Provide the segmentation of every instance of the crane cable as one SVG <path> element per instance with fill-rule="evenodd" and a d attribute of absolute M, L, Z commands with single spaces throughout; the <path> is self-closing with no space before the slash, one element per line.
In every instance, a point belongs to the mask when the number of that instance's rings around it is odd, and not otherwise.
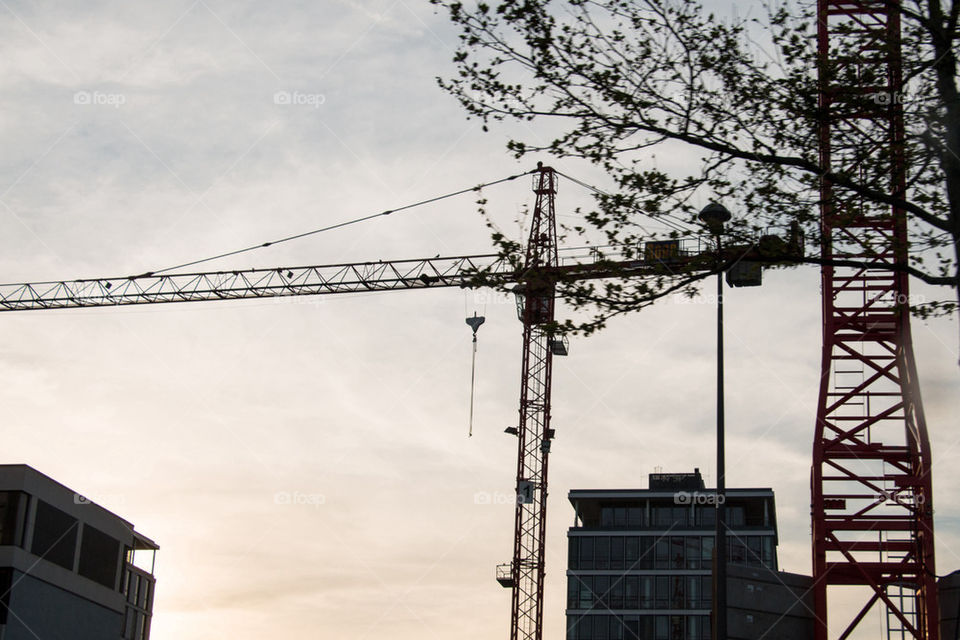
<path fill-rule="evenodd" d="M 641 214 L 674 230 L 682 233 L 690 230 L 679 226 L 680 224 L 689 225 L 691 224 L 671 214 L 667 213 L 657 216 L 646 214 L 641 211 Z M 578 185 L 599 195 L 610 197 L 610 194 L 597 187 L 556 170 L 557 174 Z M 640 227 L 648 234 L 647 230 Z"/>
<path fill-rule="evenodd" d="M 528 171 L 488 182 L 392 209 L 335 224 L 271 241 L 193 261 L 145 273 L 134 277 L 148 277 L 175 270 L 259 249 L 340 228 L 421 206 L 499 184 L 533 173 L 535 171 Z"/>
<path fill-rule="evenodd" d="M 467 317 L 465 321 L 472 329 L 473 333 L 472 344 L 472 356 L 471 371 L 470 394 L 469 425 L 468 437 L 472 437 L 472 432 L 474 408 L 475 382 L 476 359 L 477 349 L 477 331 L 481 325 L 485 322 L 485 316 L 478 316 L 475 311 L 473 317 Z"/>

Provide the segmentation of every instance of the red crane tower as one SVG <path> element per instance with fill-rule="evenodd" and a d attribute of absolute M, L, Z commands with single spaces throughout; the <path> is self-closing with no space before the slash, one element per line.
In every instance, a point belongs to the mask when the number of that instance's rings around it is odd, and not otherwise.
<path fill-rule="evenodd" d="M 890 268 L 822 267 L 823 326 L 822 368 L 811 477 L 813 568 L 817 640 L 827 640 L 828 587 L 859 586 L 866 595 L 861 608 L 849 620 L 842 620 L 841 640 L 849 636 L 876 603 L 885 609 L 888 637 L 938 639 L 939 627 L 934 551 L 930 446 L 923 414 L 910 333 L 907 275 L 896 267 L 907 264 L 907 223 L 904 208 L 867 201 L 842 178 L 847 176 L 897 200 L 906 195 L 899 1 L 818 0 L 821 165 L 827 173 L 821 180 L 822 258 L 856 260 L 886 264 Z"/>

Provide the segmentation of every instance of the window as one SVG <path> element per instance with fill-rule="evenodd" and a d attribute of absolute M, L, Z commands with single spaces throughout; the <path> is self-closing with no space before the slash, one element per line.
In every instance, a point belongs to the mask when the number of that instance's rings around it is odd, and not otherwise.
<path fill-rule="evenodd" d="M 626 569 L 635 569 L 639 559 L 639 539 L 634 536 L 630 537 L 627 537 L 624 542 L 624 561 Z"/>
<path fill-rule="evenodd" d="M 656 627 L 655 636 L 656 640 L 669 640 L 669 618 L 666 616 L 656 616 Z"/>
<path fill-rule="evenodd" d="M 628 527 L 632 529 L 642 528 L 646 525 L 644 517 L 644 510 L 639 507 L 632 507 L 628 509 L 627 519 L 628 517 Z"/>
<path fill-rule="evenodd" d="M 639 593 L 639 609 L 650 609 L 654 608 L 655 603 L 654 576 L 650 576 L 639 576 Z"/>
<path fill-rule="evenodd" d="M 654 565 L 654 552 L 653 548 L 654 542 L 654 538 L 648 537 L 639 537 L 639 556 L 637 568 L 642 569 L 652 569 Z"/>
<path fill-rule="evenodd" d="M 684 640 L 683 628 L 684 617 L 675 615 L 670 617 L 670 636 L 671 640 Z"/>
<path fill-rule="evenodd" d="M 595 540 L 595 569 L 609 569 L 610 553 L 610 537 L 597 537 Z"/>
<path fill-rule="evenodd" d="M 669 576 L 656 576 L 656 593 L 655 608 L 662 609 L 669 607 L 670 589 L 670 580 Z"/>
<path fill-rule="evenodd" d="M 664 569 L 669 568 L 670 557 L 669 538 L 660 538 L 656 540 L 655 555 L 655 569 Z"/>
<path fill-rule="evenodd" d="M 624 640 L 639 640 L 642 638 L 646 638 L 646 636 L 641 636 L 639 617 L 634 615 L 624 617 Z"/>
<path fill-rule="evenodd" d="M 568 609 L 575 609 L 579 608 L 579 577 L 575 576 L 569 576 L 568 579 L 567 606 Z"/>
<path fill-rule="evenodd" d="M 624 598 L 623 607 L 626 609 L 639 609 L 639 595 L 638 591 L 639 583 L 639 576 L 627 576 L 623 578 L 624 592 Z"/>
<path fill-rule="evenodd" d="M 2 491 L 0 495 L 0 545 L 10 545 L 23 546 L 24 524 L 26 520 L 26 510 L 29 498 L 27 494 L 17 491 Z"/>
<path fill-rule="evenodd" d="M 613 569 L 620 570 L 624 569 L 624 537 L 614 537 L 610 539 L 610 568 Z"/>
<path fill-rule="evenodd" d="M 670 601 L 670 608 L 675 609 L 680 609 L 684 608 L 684 594 L 685 578 L 682 576 L 674 576 L 671 581 L 672 583 Z"/>
<path fill-rule="evenodd" d="M 611 578 L 611 582 L 608 599 L 609 607 L 614 610 L 620 610 L 624 608 L 624 578 L 621 576 L 616 576 Z"/>
<path fill-rule="evenodd" d="M 731 506 L 726 509 L 727 523 L 729 527 L 743 527 L 745 523 L 744 516 L 744 508 L 741 506 Z"/>
<path fill-rule="evenodd" d="M 769 536 L 762 536 L 762 561 L 764 565 L 772 569 L 776 569 L 776 564 L 773 540 L 773 538 Z"/>
<path fill-rule="evenodd" d="M 686 569 L 699 569 L 701 566 L 701 560 L 700 537 L 694 536 L 689 536 L 685 538 L 685 551 Z"/>
<path fill-rule="evenodd" d="M 617 528 L 627 528 L 627 509 L 619 507 L 614 509 L 614 526 Z"/>
<path fill-rule="evenodd" d="M 73 567 L 76 548 L 78 521 L 68 514 L 39 499 L 37 506 L 31 552 L 44 559 L 72 571 Z"/>
<path fill-rule="evenodd" d="M 593 640 L 609 640 L 608 629 L 609 631 L 609 623 L 608 616 L 602 615 L 593 616 Z"/>
<path fill-rule="evenodd" d="M 671 567 L 674 568 L 680 569 L 684 568 L 684 537 L 678 536 L 674 536 L 670 538 L 670 551 Z"/>
<path fill-rule="evenodd" d="M 714 542 L 714 537 L 703 537 L 701 540 L 701 568 L 711 568 L 712 566 Z"/>
<path fill-rule="evenodd" d="M 594 576 L 594 597 L 596 602 L 595 607 L 605 609 L 610 607 L 610 586 L 611 576 Z"/>
<path fill-rule="evenodd" d="M 601 527 L 606 528 L 611 528 L 614 524 L 614 509 L 611 507 L 601 507 Z"/>
<path fill-rule="evenodd" d="M 697 506 L 697 516 L 698 518 L 697 525 L 706 528 L 715 528 L 716 524 L 716 508 L 713 506 Z"/>
<path fill-rule="evenodd" d="M 578 563 L 580 569 L 594 569 L 595 565 L 594 560 L 594 538 L 588 537 L 581 537 L 579 547 L 579 556 Z"/>
<path fill-rule="evenodd" d="M 700 608 L 701 580 L 701 576 L 687 576 L 686 593 L 686 608 L 691 609 L 695 609 Z"/>
<path fill-rule="evenodd" d="M 712 576 L 701 576 L 701 600 L 702 608 L 706 609 L 712 606 Z"/>
<path fill-rule="evenodd" d="M 746 540 L 747 542 L 747 553 L 748 563 L 752 565 L 758 565 L 762 563 L 760 537 L 756 536 L 748 536 Z"/>
<path fill-rule="evenodd" d="M 592 577 L 579 577 L 580 590 L 579 607 L 581 609 L 589 609 L 593 607 L 594 603 L 594 598 L 593 581 Z"/>
<path fill-rule="evenodd" d="M 90 525 L 84 525 L 82 533 L 80 555 L 78 570 L 79 574 L 111 589 L 115 589 L 120 550 L 120 542 Z"/>

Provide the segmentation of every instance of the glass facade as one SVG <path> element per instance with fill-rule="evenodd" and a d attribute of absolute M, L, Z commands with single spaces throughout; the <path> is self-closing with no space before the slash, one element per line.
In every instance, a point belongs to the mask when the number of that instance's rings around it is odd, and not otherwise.
<path fill-rule="evenodd" d="M 652 490 L 571 492 L 570 499 L 577 512 L 577 524 L 568 532 L 567 640 L 707 640 L 711 637 L 712 575 L 716 507 L 702 497 L 714 495 L 704 490 L 697 474 L 698 487 L 690 500 L 690 493 L 667 494 Z M 727 519 L 730 532 L 727 541 L 729 563 L 777 569 L 775 514 L 772 490 L 729 490 L 727 496 Z"/>

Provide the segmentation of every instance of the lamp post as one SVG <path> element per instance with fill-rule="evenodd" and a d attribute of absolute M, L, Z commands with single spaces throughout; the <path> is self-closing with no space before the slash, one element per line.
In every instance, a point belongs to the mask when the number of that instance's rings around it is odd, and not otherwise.
<path fill-rule="evenodd" d="M 714 627 L 713 640 L 727 640 L 727 559 L 726 536 L 725 481 L 724 417 L 724 366 L 723 343 L 723 282 L 721 237 L 724 223 L 730 220 L 732 215 L 724 206 L 712 202 L 700 212 L 699 219 L 704 222 L 716 240 L 717 264 L 717 387 L 716 442 L 717 468 L 715 550 L 716 566 L 714 573 L 715 596 L 714 601 Z"/>

